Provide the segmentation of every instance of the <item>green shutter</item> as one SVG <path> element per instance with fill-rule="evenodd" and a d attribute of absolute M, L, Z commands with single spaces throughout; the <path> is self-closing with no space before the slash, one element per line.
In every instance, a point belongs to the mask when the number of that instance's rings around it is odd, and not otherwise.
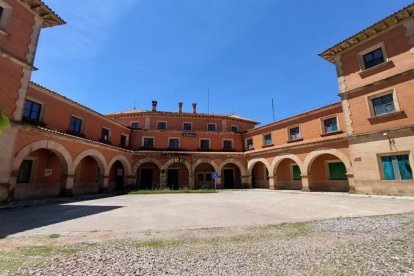
<path fill-rule="evenodd" d="M 292 167 L 293 171 L 293 180 L 299 180 L 303 179 L 301 177 L 301 173 L 300 169 L 298 165 L 295 165 Z"/>
<path fill-rule="evenodd" d="M 329 171 L 330 179 L 333 180 L 347 180 L 346 171 L 345 165 L 341 162 L 337 162 L 339 163 L 329 163 Z"/>

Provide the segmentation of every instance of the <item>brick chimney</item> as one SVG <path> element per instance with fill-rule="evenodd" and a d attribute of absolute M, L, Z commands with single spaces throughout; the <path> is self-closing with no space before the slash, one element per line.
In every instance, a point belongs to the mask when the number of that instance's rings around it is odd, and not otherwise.
<path fill-rule="evenodd" d="M 157 101 L 152 101 L 152 111 L 155 112 L 157 111 Z"/>
<path fill-rule="evenodd" d="M 179 107 L 179 113 L 182 113 L 183 112 L 182 108 L 183 110 L 183 102 L 180 102 L 178 103 Z"/>
<path fill-rule="evenodd" d="M 197 114 L 197 103 L 193 103 L 192 105 L 193 109 L 193 113 L 196 114 Z"/>

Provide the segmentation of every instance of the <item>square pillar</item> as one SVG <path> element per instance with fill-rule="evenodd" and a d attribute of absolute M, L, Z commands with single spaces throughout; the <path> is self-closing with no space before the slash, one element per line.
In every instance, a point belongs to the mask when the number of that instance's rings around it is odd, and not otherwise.
<path fill-rule="evenodd" d="M 354 178 L 354 175 L 352 174 L 346 174 L 348 179 L 349 189 L 349 193 L 356 193 Z"/>
<path fill-rule="evenodd" d="M 64 180 L 64 187 L 62 187 L 61 191 L 61 195 L 64 196 L 69 196 L 73 195 L 74 182 L 75 176 L 73 175 L 67 175 Z"/>
<path fill-rule="evenodd" d="M 165 170 L 161 170 L 160 175 L 160 190 L 162 190 L 166 188 L 167 187 L 166 183 L 167 185 L 166 180 L 166 172 Z"/>
<path fill-rule="evenodd" d="M 277 188 L 277 181 L 274 176 L 270 176 L 268 177 L 269 185 L 269 190 L 276 190 Z"/>
<path fill-rule="evenodd" d="M 242 176 L 242 187 L 247 189 L 251 189 L 252 187 L 252 176 L 250 175 L 244 175 L 246 176 Z"/>
<path fill-rule="evenodd" d="M 301 175 L 302 181 L 302 191 L 305 192 L 310 192 L 309 183 L 309 181 L 310 175 Z"/>

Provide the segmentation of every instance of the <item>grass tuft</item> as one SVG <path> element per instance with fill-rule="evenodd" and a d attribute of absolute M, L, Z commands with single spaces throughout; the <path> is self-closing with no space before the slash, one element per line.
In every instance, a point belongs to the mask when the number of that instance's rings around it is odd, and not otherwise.
<path fill-rule="evenodd" d="M 51 234 L 49 237 L 49 238 L 54 239 L 56 239 L 60 237 L 60 235 L 58 234 Z"/>

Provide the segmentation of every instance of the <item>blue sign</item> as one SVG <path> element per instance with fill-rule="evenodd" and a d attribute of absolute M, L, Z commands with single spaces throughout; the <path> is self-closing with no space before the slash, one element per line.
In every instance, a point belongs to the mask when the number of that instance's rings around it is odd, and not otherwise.
<path fill-rule="evenodd" d="M 212 178 L 214 179 L 218 179 L 219 177 L 218 173 L 217 172 L 213 172 L 212 174 Z"/>

